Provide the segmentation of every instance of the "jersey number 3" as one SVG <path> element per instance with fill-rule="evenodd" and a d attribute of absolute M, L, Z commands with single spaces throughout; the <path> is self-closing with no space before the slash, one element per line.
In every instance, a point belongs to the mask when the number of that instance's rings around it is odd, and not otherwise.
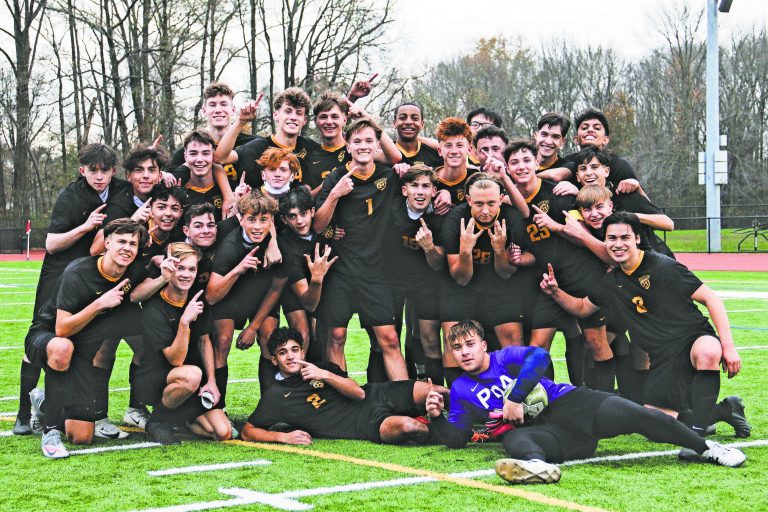
<path fill-rule="evenodd" d="M 632 298 L 632 302 L 636 307 L 636 311 L 640 314 L 647 313 L 648 311 L 644 304 L 643 298 L 640 296 L 636 296 Z"/>

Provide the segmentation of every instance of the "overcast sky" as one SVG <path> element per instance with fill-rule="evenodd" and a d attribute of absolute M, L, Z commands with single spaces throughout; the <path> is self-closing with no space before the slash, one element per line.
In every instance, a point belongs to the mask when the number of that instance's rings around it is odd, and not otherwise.
<path fill-rule="evenodd" d="M 477 38 L 499 35 L 509 38 L 519 38 L 529 46 L 538 47 L 556 38 L 563 38 L 569 43 L 582 46 L 603 44 L 618 51 L 624 56 L 632 59 L 640 57 L 659 43 L 653 20 L 654 12 L 679 0 L 405 0 L 400 0 L 393 15 L 397 21 L 391 32 L 395 42 L 391 56 L 393 65 L 414 69 L 436 58 L 445 58 L 471 51 Z M 719 13 L 719 37 L 721 42 L 727 40 L 733 30 L 743 30 L 755 25 L 762 27 L 768 23 L 768 0 L 733 0 L 731 12 L 726 14 Z M 686 0 L 692 9 L 705 8 L 705 0 Z"/>

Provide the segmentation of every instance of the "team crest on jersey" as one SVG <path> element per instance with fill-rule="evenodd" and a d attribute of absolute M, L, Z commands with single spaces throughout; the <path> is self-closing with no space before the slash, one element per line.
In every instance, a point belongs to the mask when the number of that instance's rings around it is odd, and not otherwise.
<path fill-rule="evenodd" d="M 303 148 L 300 152 L 296 153 L 295 154 L 298 159 L 303 159 L 306 157 L 307 153 L 307 152 L 306 148 Z"/>
<path fill-rule="evenodd" d="M 221 197 L 216 197 L 213 202 L 215 207 L 220 209 L 222 207 L 223 203 L 223 201 Z"/>
<path fill-rule="evenodd" d="M 343 161 L 345 157 L 346 156 L 345 151 L 342 151 L 338 153 L 338 157 L 337 157 L 339 162 L 343 162 Z"/>
<path fill-rule="evenodd" d="M 335 231 L 333 227 L 329 225 L 323 232 L 323 236 L 327 239 L 333 239 Z"/>
<path fill-rule="evenodd" d="M 311 380 L 310 383 L 311 386 L 316 389 L 324 388 L 325 384 L 324 385 L 324 381 L 320 380 Z"/>
<path fill-rule="evenodd" d="M 538 208 L 544 213 L 548 213 L 549 209 L 549 201 L 547 200 L 543 200 L 545 201 L 541 201 L 538 205 Z"/>
<path fill-rule="evenodd" d="M 650 275 L 644 275 L 639 277 L 639 283 L 644 289 L 649 290 L 651 285 L 650 280 Z"/>
<path fill-rule="evenodd" d="M 375 181 L 374 183 L 378 190 L 383 191 L 384 191 L 387 185 L 387 178 L 379 178 L 381 179 Z"/>
<path fill-rule="evenodd" d="M 458 201 L 460 202 L 464 201 L 465 197 L 465 194 L 463 190 L 457 190 L 456 194 L 457 198 Z"/>
<path fill-rule="evenodd" d="M 121 290 L 122 290 L 123 293 L 128 293 L 130 292 L 132 288 L 132 283 L 131 285 L 130 281 L 124 285 Z"/>

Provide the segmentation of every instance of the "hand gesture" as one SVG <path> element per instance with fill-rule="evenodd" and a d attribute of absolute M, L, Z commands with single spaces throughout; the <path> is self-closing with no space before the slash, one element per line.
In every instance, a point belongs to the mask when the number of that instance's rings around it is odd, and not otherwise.
<path fill-rule="evenodd" d="M 509 400 L 505 400 L 503 408 L 503 419 L 506 423 L 510 423 L 519 426 L 524 424 L 524 410 L 523 405 Z"/>
<path fill-rule="evenodd" d="M 540 284 L 541 291 L 547 295 L 554 295 L 558 290 L 558 284 L 555 278 L 554 272 L 551 263 L 547 264 L 548 272 L 543 274 L 543 278 Z"/>
<path fill-rule="evenodd" d="M 453 205 L 449 191 L 444 189 L 438 192 L 435 197 L 433 201 L 433 206 L 435 210 L 435 214 L 439 215 L 443 215 L 447 214 L 454 205 Z"/>
<path fill-rule="evenodd" d="M 167 254 L 160 264 L 159 268 L 161 273 L 161 276 L 164 281 L 168 282 L 172 276 L 176 271 L 176 264 L 179 263 L 179 259 L 171 256 L 170 247 Z"/>
<path fill-rule="evenodd" d="M 353 103 L 348 99 L 345 98 L 348 108 L 348 117 L 355 120 L 359 119 L 368 118 L 370 117 L 368 113 L 360 106 Z"/>
<path fill-rule="evenodd" d="M 237 338 L 236 343 L 236 347 L 240 350 L 246 350 L 250 348 L 256 341 L 258 329 L 251 326 L 254 324 L 250 323 L 245 329 L 241 331 Z"/>
<path fill-rule="evenodd" d="M 239 183 L 234 192 L 234 196 L 235 200 L 239 199 L 239 198 L 249 194 L 252 190 L 251 186 L 246 183 L 246 173 L 244 170 L 241 175 Z"/>
<path fill-rule="evenodd" d="M 181 317 L 180 322 L 185 325 L 189 325 L 196 320 L 199 315 L 203 312 L 204 304 L 199 298 L 203 294 L 204 290 L 199 290 L 187 305 Z"/>
<path fill-rule="evenodd" d="M 521 260 L 522 252 L 521 247 L 513 243 L 507 248 L 507 254 L 508 262 L 512 265 L 518 266 L 521 264 Z"/>
<path fill-rule="evenodd" d="M 152 149 L 156 150 L 160 148 L 160 145 L 164 138 L 162 134 L 157 136 L 157 137 L 149 147 L 148 145 L 148 149 Z"/>
<path fill-rule="evenodd" d="M 134 213 L 131 217 L 132 220 L 140 224 L 145 224 L 148 220 L 150 216 L 151 212 L 151 203 L 152 199 L 150 198 L 140 207 Z"/>
<path fill-rule="evenodd" d="M 475 231 L 475 222 L 474 218 L 470 219 L 466 226 L 463 217 L 460 221 L 460 252 L 467 252 L 471 253 L 475 246 L 477 239 L 483 234 L 483 230 Z"/>
<path fill-rule="evenodd" d="M 255 100 L 247 102 L 242 106 L 240 108 L 238 112 L 238 119 L 241 124 L 245 124 L 250 122 L 254 120 L 257 116 L 258 112 L 258 107 L 259 103 L 263 97 L 263 93 L 259 93 L 259 94 Z"/>
<path fill-rule="evenodd" d="M 627 179 L 620 181 L 616 188 L 616 194 L 624 194 L 633 192 L 637 190 L 640 186 L 639 181 L 635 179 Z"/>
<path fill-rule="evenodd" d="M 281 263 L 283 261 L 283 257 L 278 245 L 274 238 L 273 241 L 268 244 L 264 254 L 264 261 L 262 265 L 265 270 L 269 268 L 273 265 Z"/>
<path fill-rule="evenodd" d="M 352 192 L 354 188 L 354 183 L 351 177 L 355 170 L 354 168 L 346 173 L 333 188 L 330 193 L 338 198 L 345 196 Z"/>
<path fill-rule="evenodd" d="M 723 348 L 721 365 L 722 363 L 723 372 L 728 374 L 728 378 L 733 378 L 739 373 L 741 366 L 740 356 L 733 345 L 726 348 Z"/>
<path fill-rule="evenodd" d="M 203 386 L 199 389 L 198 396 L 201 396 L 204 392 L 208 392 L 212 395 L 213 399 L 213 405 L 216 405 L 219 401 L 221 397 L 221 394 L 216 384 L 215 380 L 210 380 Z"/>
<path fill-rule="evenodd" d="M 333 240 L 338 240 L 342 239 L 345 235 L 345 229 L 337 226 L 334 229 L 333 236 Z"/>
<path fill-rule="evenodd" d="M 433 239 L 433 235 L 431 231 L 422 217 L 418 220 L 420 220 L 421 226 L 417 232 L 415 237 L 416 241 L 420 248 L 426 252 L 432 251 L 435 248 Z"/>
<path fill-rule="evenodd" d="M 575 185 L 569 181 L 564 180 L 557 183 L 557 184 L 553 189 L 553 193 L 559 196 L 572 195 L 574 196 L 578 194 L 579 188 Z"/>
<path fill-rule="evenodd" d="M 395 164 L 392 168 L 394 172 L 397 174 L 399 178 L 402 178 L 407 171 L 411 166 L 410 164 L 403 162 Z"/>
<path fill-rule="evenodd" d="M 250 251 L 236 267 L 237 272 L 240 276 L 250 269 L 256 271 L 259 267 L 260 261 L 254 254 L 259 249 L 258 245 Z"/>
<path fill-rule="evenodd" d="M 505 219 L 502 219 L 500 224 L 498 220 L 494 222 L 493 228 L 489 230 L 489 234 L 494 252 L 497 254 L 502 254 L 506 251 L 507 233 Z"/>
<path fill-rule="evenodd" d="M 431 379 L 427 379 L 430 386 L 425 402 L 426 411 L 429 417 L 434 419 L 441 415 L 444 408 L 444 401 L 443 396 L 434 389 Z"/>
<path fill-rule="evenodd" d="M 531 208 L 533 208 L 536 213 L 533 218 L 534 222 L 540 230 L 547 229 L 552 232 L 557 232 L 561 230 L 562 226 L 553 220 L 548 214 L 543 212 L 537 205 L 531 204 Z"/>
<path fill-rule="evenodd" d="M 315 249 L 315 257 L 314 262 L 307 253 L 304 255 L 307 262 L 308 269 L 310 270 L 312 280 L 322 281 L 322 280 L 330 268 L 338 259 L 338 255 L 329 260 L 331 249 L 329 246 L 325 246 L 322 255 L 320 252 L 320 244 L 316 242 Z"/>
<path fill-rule="evenodd" d="M 106 218 L 106 214 L 100 213 L 105 209 L 107 205 L 106 203 L 100 206 L 90 213 L 84 224 L 85 229 L 89 232 L 101 226 L 103 222 Z"/>
<path fill-rule="evenodd" d="M 130 281 L 129 279 L 123 279 L 117 286 L 102 294 L 95 302 L 100 312 L 101 311 L 105 311 L 111 309 L 120 305 L 124 298 L 124 294 L 123 287 L 127 285 Z"/>
<path fill-rule="evenodd" d="M 581 239 L 587 232 L 580 222 L 572 217 L 567 211 L 563 210 L 562 213 L 564 214 L 565 224 L 562 230 L 563 234 L 572 238 L 577 239 Z"/>
<path fill-rule="evenodd" d="M 483 167 L 483 171 L 491 175 L 496 177 L 501 180 L 503 180 L 507 174 L 507 170 L 505 164 L 499 160 L 489 156 L 484 166 Z"/>
<path fill-rule="evenodd" d="M 312 443 L 312 439 L 310 435 L 306 432 L 300 430 L 296 430 L 291 432 L 285 433 L 280 433 L 277 440 L 281 443 L 285 444 L 296 445 L 309 445 Z"/>
<path fill-rule="evenodd" d="M 325 370 L 320 369 L 315 365 L 300 359 L 295 361 L 302 365 L 300 372 L 303 380 L 307 381 L 310 380 L 323 380 L 329 377 L 329 372 Z"/>
<path fill-rule="evenodd" d="M 378 76 L 378 73 L 375 73 L 366 80 L 361 80 L 354 82 L 347 96 L 353 101 L 365 97 L 369 95 L 372 88 L 372 83 L 374 79 Z"/>

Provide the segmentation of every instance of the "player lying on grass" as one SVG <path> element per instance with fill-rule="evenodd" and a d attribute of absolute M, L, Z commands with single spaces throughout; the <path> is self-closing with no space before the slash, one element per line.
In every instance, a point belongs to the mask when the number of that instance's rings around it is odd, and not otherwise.
<path fill-rule="evenodd" d="M 432 438 L 431 428 L 413 417 L 424 413 L 424 402 L 431 389 L 435 395 L 447 398 L 448 391 L 445 387 L 409 380 L 359 385 L 335 364 L 327 361 L 315 365 L 305 361 L 299 332 L 289 328 L 280 328 L 273 333 L 268 342 L 268 349 L 278 372 L 273 383 L 262 396 L 258 405 L 243 428 L 240 438 L 244 440 L 309 445 L 313 437 L 367 440 L 380 443 L 397 444 L 408 442 L 425 443 Z M 277 424 L 281 424 L 278 432 Z"/>
<path fill-rule="evenodd" d="M 622 314 L 634 343 L 648 353 L 651 361 L 644 399 L 646 405 L 657 408 L 675 417 L 703 435 L 711 420 L 726 419 L 735 426 L 738 437 L 748 437 L 750 428 L 745 419 L 740 401 L 715 405 L 720 387 L 720 364 L 731 379 L 741 370 L 741 360 L 734 346 L 727 316 L 722 300 L 683 265 L 664 255 L 639 249 L 641 224 L 635 213 L 616 212 L 604 220 L 605 243 L 609 256 L 619 267 L 605 276 L 586 297 L 576 298 L 560 289 L 551 265 L 540 287 L 569 313 L 579 317 L 590 315 L 599 308 L 610 305 Z M 697 307 L 694 301 L 705 305 L 718 333 Z"/>
<path fill-rule="evenodd" d="M 641 434 L 653 441 L 678 445 L 695 451 L 703 460 L 730 467 L 740 466 L 746 458 L 742 452 L 702 438 L 682 423 L 657 410 L 643 407 L 617 395 L 555 383 L 543 376 L 551 361 L 548 353 L 539 347 L 507 347 L 489 354 L 481 324 L 471 320 L 457 323 L 447 334 L 449 347 L 464 373 L 451 385 L 450 410 L 447 419 L 443 416 L 443 394 L 430 392 L 425 404 L 437 439 L 452 448 L 461 448 L 470 440 L 472 423 L 486 421 L 501 412 L 503 420 L 517 426 L 503 435 L 502 441 L 509 458 L 496 461 L 496 472 L 502 479 L 515 483 L 554 483 L 560 479 L 560 469 L 555 463 L 592 456 L 600 439 L 635 433 Z M 525 416 L 524 401 L 539 383 L 543 386 L 549 404 L 530 426 Z"/>

